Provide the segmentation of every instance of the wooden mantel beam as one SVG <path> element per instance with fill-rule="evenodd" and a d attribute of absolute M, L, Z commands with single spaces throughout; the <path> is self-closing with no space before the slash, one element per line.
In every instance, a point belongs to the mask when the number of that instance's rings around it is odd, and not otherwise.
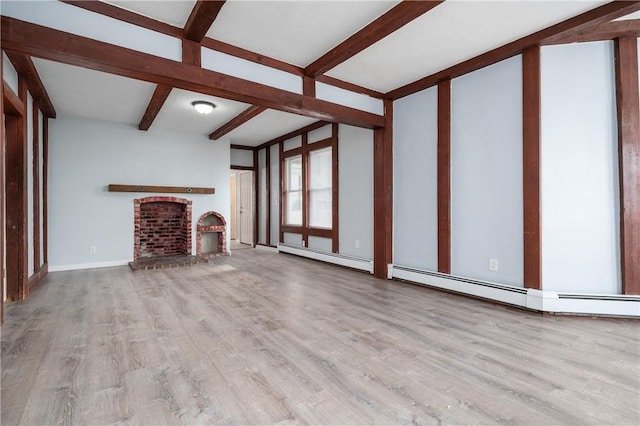
<path fill-rule="evenodd" d="M 216 140 L 229 133 L 263 112 L 268 108 L 257 106 L 251 106 L 235 117 L 214 131 L 209 135 L 209 139 Z"/>
<path fill-rule="evenodd" d="M 428 88 L 444 80 L 454 78 L 496 63 L 521 53 L 526 48 L 537 45 L 552 44 L 559 39 L 563 39 L 593 26 L 601 24 L 640 10 L 640 1 L 614 1 L 529 35 L 443 70 L 386 93 L 389 98 L 395 100 Z"/>
<path fill-rule="evenodd" d="M 1 22 L 1 42 L 5 50 L 18 52 L 50 60 L 177 88 L 238 101 L 333 122 L 339 122 L 365 128 L 379 128 L 385 126 L 385 120 L 383 116 L 336 104 L 315 98 L 267 86 L 247 80 L 140 52 L 3 16 Z"/>
<path fill-rule="evenodd" d="M 402 1 L 387 12 L 316 60 L 305 68 L 305 74 L 311 77 L 315 77 L 322 74 L 379 41 L 390 34 L 442 3 L 443 1 Z"/>
<path fill-rule="evenodd" d="M 212 25 L 225 2 L 224 0 L 198 0 L 191 13 L 184 28 L 184 38 L 200 43 L 203 39 L 211 26 Z"/>
<path fill-rule="evenodd" d="M 13 52 L 7 52 L 7 55 L 17 72 L 21 75 L 25 77 L 30 93 L 45 117 L 56 118 L 56 111 L 50 98 L 33 62 L 29 56 L 24 54 Z"/>

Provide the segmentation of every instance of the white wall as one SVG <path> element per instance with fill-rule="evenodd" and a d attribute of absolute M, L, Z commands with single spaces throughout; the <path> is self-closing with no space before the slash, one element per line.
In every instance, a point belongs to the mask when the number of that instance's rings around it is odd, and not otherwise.
<path fill-rule="evenodd" d="M 522 82 L 521 57 L 518 56 L 452 80 L 451 107 L 451 272 L 455 275 L 523 287 L 522 133 Z M 489 258 L 497 258 L 499 267 L 498 272 L 488 271 Z"/>
<path fill-rule="evenodd" d="M 393 137 L 394 173 L 394 203 L 393 264 L 422 269 L 437 271 L 438 261 L 437 185 L 437 86 L 397 100 L 394 104 L 394 133 Z"/>
<path fill-rule="evenodd" d="M 10 61 L 7 56 L 3 51 L 2 54 L 3 65 L 2 74 L 2 78 L 14 92 L 17 96 L 18 92 L 18 74 Z"/>
<path fill-rule="evenodd" d="M 338 131 L 339 167 L 339 253 L 369 260 L 373 258 L 373 131 L 341 124 Z M 360 245 L 356 248 L 356 239 Z"/>
<path fill-rule="evenodd" d="M 241 149 L 230 149 L 230 163 L 232 166 L 236 166 L 253 167 L 253 151 Z"/>
<path fill-rule="evenodd" d="M 619 257 L 619 198 L 613 41 L 543 47 L 541 60 L 542 84 L 541 199 L 543 279 L 543 289 L 564 292 L 617 294 L 621 291 Z"/>
<path fill-rule="evenodd" d="M 270 158 L 271 163 L 270 168 L 271 175 L 270 180 L 271 185 L 270 194 L 271 201 L 270 202 L 270 218 L 271 222 L 270 229 L 271 233 L 270 240 L 271 245 L 275 246 L 279 242 L 280 218 L 279 216 L 280 212 L 280 182 L 279 184 L 280 176 L 279 145 L 273 145 L 268 149 L 271 149 Z"/>
<path fill-rule="evenodd" d="M 363 94 L 357 93 L 320 82 L 316 82 L 315 86 L 316 90 L 316 97 L 320 99 L 373 113 L 380 115 L 384 115 L 384 105 L 382 100 L 368 96 Z"/>
<path fill-rule="evenodd" d="M 206 48 L 201 48 L 201 59 L 202 67 L 214 71 L 259 83 L 269 86 L 300 94 L 302 93 L 302 78 L 296 75 L 263 65 Z"/>
<path fill-rule="evenodd" d="M 33 124 L 34 120 L 32 107 L 33 101 L 31 94 L 28 92 L 27 99 L 27 139 L 26 143 L 27 147 L 27 228 L 27 249 L 28 267 L 27 274 L 29 277 L 35 272 L 34 257 L 34 250 L 33 241 L 34 231 L 33 210 L 34 212 L 33 195 L 34 184 L 33 177 Z"/>
<path fill-rule="evenodd" d="M 192 218 L 194 225 L 202 214 L 213 209 L 230 219 L 229 142 L 226 138 L 212 144 L 205 135 L 173 132 L 152 127 L 148 132 L 140 132 L 134 126 L 62 115 L 56 119 L 50 121 L 49 253 L 50 269 L 56 270 L 124 262 L 133 259 L 133 199 L 156 195 L 168 195 L 193 200 Z M 114 193 L 107 192 L 107 184 L 122 184 L 215 187 L 216 194 L 211 195 L 187 194 Z M 89 254 L 89 246 L 96 246 L 96 254 Z M 195 254 L 195 232 L 192 249 Z"/>
<path fill-rule="evenodd" d="M 266 230 L 267 218 L 266 216 L 268 205 L 266 190 L 267 186 L 266 178 L 267 174 L 266 165 L 266 150 L 263 149 L 258 152 L 258 185 L 259 205 L 257 210 L 259 213 L 259 232 L 258 243 L 262 244 L 266 244 Z M 252 154 L 252 151 L 245 151 L 248 152 Z"/>

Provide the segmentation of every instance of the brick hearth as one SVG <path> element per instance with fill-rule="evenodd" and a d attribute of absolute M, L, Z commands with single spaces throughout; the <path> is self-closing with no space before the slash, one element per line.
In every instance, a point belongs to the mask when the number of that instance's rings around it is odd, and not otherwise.
<path fill-rule="evenodd" d="M 134 261 L 144 258 L 175 256 L 185 256 L 191 254 L 191 233 L 192 201 L 175 197 L 147 197 L 134 200 Z"/>

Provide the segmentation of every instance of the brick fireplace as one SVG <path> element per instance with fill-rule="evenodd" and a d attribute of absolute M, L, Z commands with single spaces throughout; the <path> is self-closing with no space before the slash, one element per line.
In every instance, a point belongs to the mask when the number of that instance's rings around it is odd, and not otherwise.
<path fill-rule="evenodd" d="M 197 256 L 203 258 L 215 257 L 220 256 L 229 255 L 226 246 L 226 222 L 224 218 L 221 214 L 214 211 L 210 211 L 202 215 L 197 223 L 196 236 L 196 242 Z"/>
<path fill-rule="evenodd" d="M 144 258 L 191 255 L 191 239 L 192 201 L 175 197 L 160 197 L 148 197 L 134 200 L 134 261 Z"/>

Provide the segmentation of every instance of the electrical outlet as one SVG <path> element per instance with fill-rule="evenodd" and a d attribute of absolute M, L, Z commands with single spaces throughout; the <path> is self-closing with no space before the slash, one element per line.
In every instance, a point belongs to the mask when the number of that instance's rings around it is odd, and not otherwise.
<path fill-rule="evenodd" d="M 89 253 L 92 254 L 96 254 L 96 246 L 93 246 L 93 245 L 89 247 Z"/>
<path fill-rule="evenodd" d="M 360 242 L 359 240 L 355 240 L 355 244 L 354 244 L 356 249 L 359 249 L 360 247 Z"/>
<path fill-rule="evenodd" d="M 499 268 L 499 266 L 498 259 L 494 258 L 490 258 L 489 261 L 489 270 L 495 272 L 497 272 Z"/>

